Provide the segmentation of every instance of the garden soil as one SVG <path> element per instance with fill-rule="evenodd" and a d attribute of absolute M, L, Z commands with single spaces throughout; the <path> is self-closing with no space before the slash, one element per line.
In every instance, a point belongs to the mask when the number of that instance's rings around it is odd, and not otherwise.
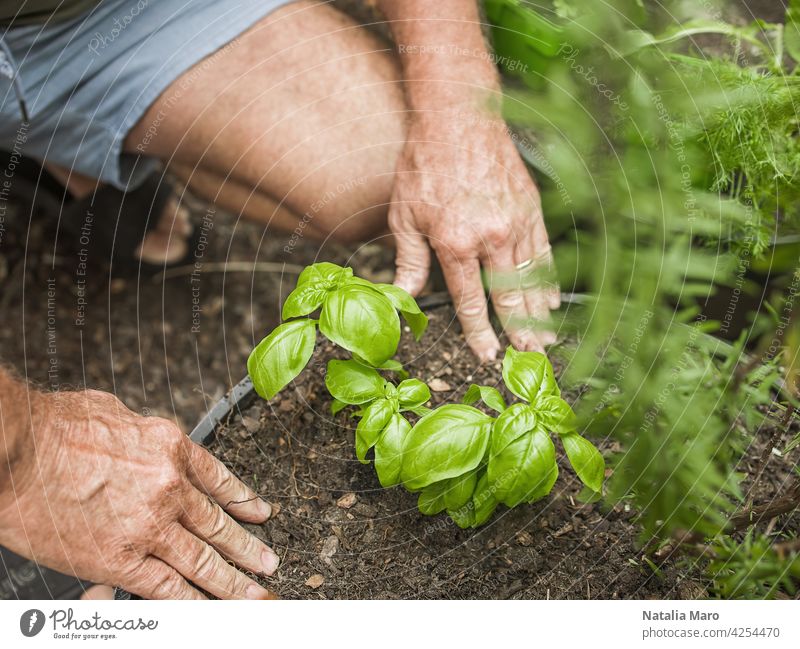
<path fill-rule="evenodd" d="M 371 466 L 360 465 L 353 452 L 354 424 L 345 411 L 332 418 L 323 382 L 324 364 L 338 352 L 321 340 L 311 364 L 292 385 L 270 403 L 259 402 L 223 426 L 211 448 L 235 473 L 278 507 L 274 520 L 250 528 L 279 552 L 283 565 L 268 585 L 286 598 L 686 598 L 707 596 L 706 586 L 691 562 L 670 560 L 655 570 L 642 559 L 635 514 L 623 503 L 612 506 L 579 503 L 580 484 L 562 458 L 559 479 L 550 498 L 509 511 L 501 507 L 487 525 L 477 530 L 460 530 L 443 514 L 427 518 L 416 511 L 416 497 L 400 488 L 382 490 Z M 0 255 L 1 309 L 4 327 L 0 328 L 0 358 L 43 389 L 99 388 L 113 392 L 137 413 L 172 418 L 188 432 L 211 406 L 246 373 L 246 358 L 252 346 L 278 322 L 280 303 L 293 286 L 297 269 L 319 258 L 353 266 L 358 274 L 374 281 L 391 280 L 392 252 L 373 245 L 348 249 L 302 241 L 288 254 L 284 238 L 215 211 L 201 263 L 200 281 L 193 281 L 192 266 L 169 278 L 110 280 L 100 267 L 81 276 L 77 257 L 56 244 L 47 219 L 37 219 L 32 229 L 18 227 L 27 220 L 9 215 Z M 430 328 L 419 344 L 404 333 L 399 353 L 412 375 L 434 384 L 433 404 L 459 399 L 471 382 L 498 386 L 500 364 L 480 365 L 467 349 L 450 306 L 432 311 Z M 771 456 L 755 502 L 766 502 L 786 488 L 793 457 Z M 754 470 L 768 442 L 782 448 L 788 437 L 772 438 L 772 430 L 759 430 L 743 471 Z M 773 521 L 773 532 L 800 528 L 796 514 Z M 207 222 L 209 207 L 189 201 L 197 225 Z M 563 369 L 557 347 L 552 357 L 558 374 Z M 615 450 L 612 442 L 595 440 L 606 453 Z"/>

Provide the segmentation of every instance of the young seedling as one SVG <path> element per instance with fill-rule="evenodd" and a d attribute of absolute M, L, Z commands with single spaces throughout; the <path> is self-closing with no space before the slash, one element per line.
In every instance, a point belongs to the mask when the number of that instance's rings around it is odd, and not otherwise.
<path fill-rule="evenodd" d="M 583 483 L 594 492 L 601 492 L 605 466 L 602 456 L 594 446 L 575 431 L 575 416 L 569 404 L 561 398 L 561 393 L 554 376 L 552 366 L 545 355 L 535 352 L 518 352 L 509 346 L 503 361 L 503 377 L 506 388 L 525 402 L 513 405 L 501 413 L 494 424 L 487 471 L 490 483 L 496 487 L 495 495 L 499 501 L 512 508 L 522 502 L 532 502 L 550 493 L 558 474 L 551 434 L 561 439 L 571 465 Z"/>
<path fill-rule="evenodd" d="M 445 510 L 460 527 L 478 527 L 489 518 L 498 504 L 514 507 L 524 502 L 533 502 L 549 494 L 558 476 L 555 448 L 550 434 L 560 437 L 570 462 L 583 483 L 594 492 L 600 492 L 605 469 L 603 458 L 594 446 L 575 432 L 575 417 L 569 405 L 561 398 L 551 365 L 545 355 L 535 352 L 518 352 L 508 347 L 503 363 L 503 376 L 507 389 L 525 402 L 507 407 L 499 391 L 492 387 L 472 385 L 460 405 L 445 405 L 422 417 L 405 438 L 399 474 L 406 489 L 420 492 L 418 504 L 421 513 L 434 514 Z M 471 406 L 479 399 L 500 415 L 495 419 Z"/>
<path fill-rule="evenodd" d="M 494 419 L 472 406 L 461 404 L 449 404 L 440 407 L 420 419 L 406 437 L 401 458 L 400 478 L 407 489 L 413 492 L 419 492 L 418 507 L 423 514 L 432 515 L 446 510 L 460 527 L 477 527 L 490 517 L 498 503 L 489 486 L 485 465 Z"/>
<path fill-rule="evenodd" d="M 352 359 L 328 361 L 325 384 L 333 399 L 331 413 L 355 405 L 358 422 L 355 437 L 356 456 L 363 464 L 372 450 L 375 468 L 382 487 L 403 484 L 408 490 L 419 493 L 418 505 L 421 512 L 430 515 L 446 511 L 460 527 L 476 527 L 486 522 L 500 503 L 510 507 L 540 499 L 550 493 L 558 474 L 552 435 L 558 435 L 579 478 L 594 492 L 600 492 L 604 473 L 603 459 L 593 445 L 575 433 L 575 415 L 560 395 L 551 364 L 542 353 L 507 351 L 503 363 L 503 378 L 507 389 L 525 402 L 507 406 L 500 392 L 493 387 L 471 385 L 460 404 L 447 404 L 431 411 L 424 405 L 432 394 L 422 381 L 406 378 L 397 385 L 385 379 L 378 370 L 402 371 L 402 365 L 393 359 L 400 337 L 399 310 L 418 339 L 427 327 L 427 319 L 411 296 L 395 286 L 372 283 L 354 276 L 351 269 L 323 262 L 305 269 L 283 307 L 283 322 L 256 347 L 248 361 L 248 369 L 257 392 L 269 400 L 303 370 L 314 351 L 317 327 L 327 338 L 354 354 Z M 497 419 L 472 406 L 479 401 L 498 414 Z M 411 412 L 420 419 L 412 426 L 403 413 Z M 319 321 L 308 316 L 319 310 Z"/>
<path fill-rule="evenodd" d="M 257 393 L 263 398 L 271 399 L 300 373 L 312 356 L 315 345 L 317 327 L 330 340 L 352 353 L 355 358 L 376 368 L 398 370 L 402 367 L 390 359 L 396 352 L 401 332 L 398 310 L 418 340 L 427 328 L 427 319 L 411 296 L 404 290 L 390 284 L 375 284 L 354 276 L 351 268 L 325 262 L 310 265 L 300 274 L 296 288 L 289 294 L 283 306 L 282 319 L 287 321 L 280 325 L 258 344 L 248 359 L 248 371 Z M 307 317 L 318 309 L 320 313 L 319 320 Z"/>
<path fill-rule="evenodd" d="M 354 360 L 330 360 L 325 379 L 326 387 L 335 400 L 332 407 L 334 414 L 344 407 L 350 405 L 360 406 L 357 415 L 361 417 L 356 430 L 356 455 L 362 463 L 367 464 L 366 454 L 374 447 L 375 468 L 382 486 L 389 487 L 399 483 L 400 456 L 404 441 L 411 427 L 401 413 L 409 411 L 422 416 L 429 411 L 423 406 L 430 398 L 430 391 L 427 385 L 416 379 L 406 379 L 396 386 L 386 380 L 374 369 Z"/>

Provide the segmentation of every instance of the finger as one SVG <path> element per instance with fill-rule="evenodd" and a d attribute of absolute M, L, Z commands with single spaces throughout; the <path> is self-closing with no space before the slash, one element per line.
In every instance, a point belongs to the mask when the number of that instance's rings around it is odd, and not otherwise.
<path fill-rule="evenodd" d="M 544 351 L 543 344 L 530 326 L 530 315 L 526 298 L 522 290 L 521 276 L 516 267 L 515 258 L 515 247 L 509 242 L 491 253 L 486 265 L 490 277 L 490 288 L 495 311 L 513 346 L 519 351 Z"/>
<path fill-rule="evenodd" d="M 149 556 L 144 558 L 133 579 L 127 582 L 121 582 L 120 585 L 127 590 L 145 599 L 154 600 L 201 600 L 207 598 L 189 584 L 184 577 L 171 567 L 156 557 Z"/>
<path fill-rule="evenodd" d="M 467 343 L 479 359 L 484 362 L 495 360 L 501 346 L 490 324 L 486 297 L 481 279 L 479 262 L 477 258 L 460 259 L 445 249 L 439 252 L 439 258 L 444 276 L 458 314 Z"/>
<path fill-rule="evenodd" d="M 550 309 L 557 309 L 560 305 L 560 290 L 554 280 L 552 269 L 552 254 L 549 244 L 536 248 L 534 242 L 534 237 L 529 234 L 520 240 L 514 257 L 518 265 L 530 262 L 526 268 L 520 272 L 520 277 L 523 287 L 523 293 L 526 304 L 526 310 L 530 318 L 529 328 L 534 331 L 541 345 L 548 345 L 554 343 L 556 339 L 555 333 L 545 325 L 550 322 Z"/>
<path fill-rule="evenodd" d="M 175 525 L 167 535 L 163 546 L 158 553 L 159 558 L 174 568 L 190 581 L 207 592 L 222 599 L 278 599 L 275 595 L 225 561 L 212 547 L 179 525 Z"/>
<path fill-rule="evenodd" d="M 184 499 L 184 511 L 180 517 L 181 524 L 191 532 L 211 545 L 239 566 L 259 574 L 272 575 L 279 565 L 279 559 L 274 551 L 243 528 L 224 512 L 222 508 L 200 492 L 192 490 Z"/>
<path fill-rule="evenodd" d="M 237 478 L 217 459 L 200 446 L 187 440 L 187 447 L 189 466 L 189 479 L 196 488 L 210 496 L 232 515 L 241 520 L 254 523 L 262 523 L 270 517 L 272 512 L 271 506 Z"/>
<path fill-rule="evenodd" d="M 413 296 L 417 296 L 424 288 L 429 275 L 430 265 L 430 248 L 425 238 L 416 228 L 413 223 L 413 217 L 407 206 L 393 204 L 390 209 L 389 223 L 394 235 L 397 250 L 395 259 L 396 269 L 394 284 L 404 289 Z"/>
<path fill-rule="evenodd" d="M 556 276 L 554 260 L 543 217 L 539 216 L 535 220 L 532 228 L 525 233 L 520 242 L 518 254 L 520 255 L 517 264 L 532 258 L 538 263 L 540 268 L 547 269 L 542 273 L 549 308 L 554 310 L 559 308 L 561 304 L 561 295 Z"/>

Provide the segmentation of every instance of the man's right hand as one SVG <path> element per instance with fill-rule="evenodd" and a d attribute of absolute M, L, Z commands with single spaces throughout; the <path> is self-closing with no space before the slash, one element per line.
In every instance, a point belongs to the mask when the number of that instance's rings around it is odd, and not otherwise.
<path fill-rule="evenodd" d="M 193 443 L 170 421 L 136 415 L 110 394 L 95 391 L 40 393 L 30 391 L 32 432 L 10 462 L 10 484 L 0 494 L 0 544 L 43 565 L 98 583 L 117 585 L 148 599 L 204 598 L 198 588 L 220 598 L 271 599 L 275 596 L 227 562 L 226 557 L 242 568 L 263 575 L 273 574 L 279 562 L 275 553 L 231 518 L 260 524 L 271 516 L 271 508 L 203 448 Z"/>

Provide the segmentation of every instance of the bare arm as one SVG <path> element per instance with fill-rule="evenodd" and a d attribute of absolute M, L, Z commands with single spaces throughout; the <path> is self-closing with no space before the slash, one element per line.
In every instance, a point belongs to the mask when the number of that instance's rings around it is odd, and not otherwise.
<path fill-rule="evenodd" d="M 506 285 L 490 287 L 494 306 L 517 349 L 541 349 L 555 338 L 548 330 L 534 330 L 536 321 L 545 322 L 551 308 L 558 308 L 559 296 L 556 286 L 538 290 L 507 286 L 508 279 L 519 276 L 517 267 L 531 261 L 550 264 L 550 249 L 541 211 L 539 195 L 495 107 L 501 98 L 497 72 L 485 45 L 475 0 L 384 0 L 379 4 L 391 24 L 403 68 L 407 99 L 411 111 L 407 144 L 398 166 L 389 221 L 398 243 L 396 282 L 416 295 L 426 283 L 430 264 L 430 247 L 437 254 L 471 348 L 483 360 L 495 359 L 500 344 L 490 325 L 480 269 L 490 275 L 505 275 Z"/>
<path fill-rule="evenodd" d="M 278 564 L 276 554 L 237 524 L 229 515 L 258 524 L 270 516 L 270 508 L 205 450 L 190 441 L 171 421 L 137 416 L 112 395 L 96 391 L 41 393 L 0 369 L 0 544 L 41 564 L 98 583 L 118 585 L 147 598 L 203 598 L 193 584 L 219 597 L 267 599 L 273 595 L 223 560 L 222 554 L 246 569 L 270 575 Z"/>
<path fill-rule="evenodd" d="M 444 0 L 433 2 L 426 0 L 383 0 L 380 5 L 391 25 L 403 68 L 408 100 L 412 109 L 423 113 L 440 111 L 451 112 L 461 104 L 465 108 L 477 109 L 482 94 L 496 92 L 499 88 L 498 74 L 487 50 L 482 31 L 476 0 Z"/>

